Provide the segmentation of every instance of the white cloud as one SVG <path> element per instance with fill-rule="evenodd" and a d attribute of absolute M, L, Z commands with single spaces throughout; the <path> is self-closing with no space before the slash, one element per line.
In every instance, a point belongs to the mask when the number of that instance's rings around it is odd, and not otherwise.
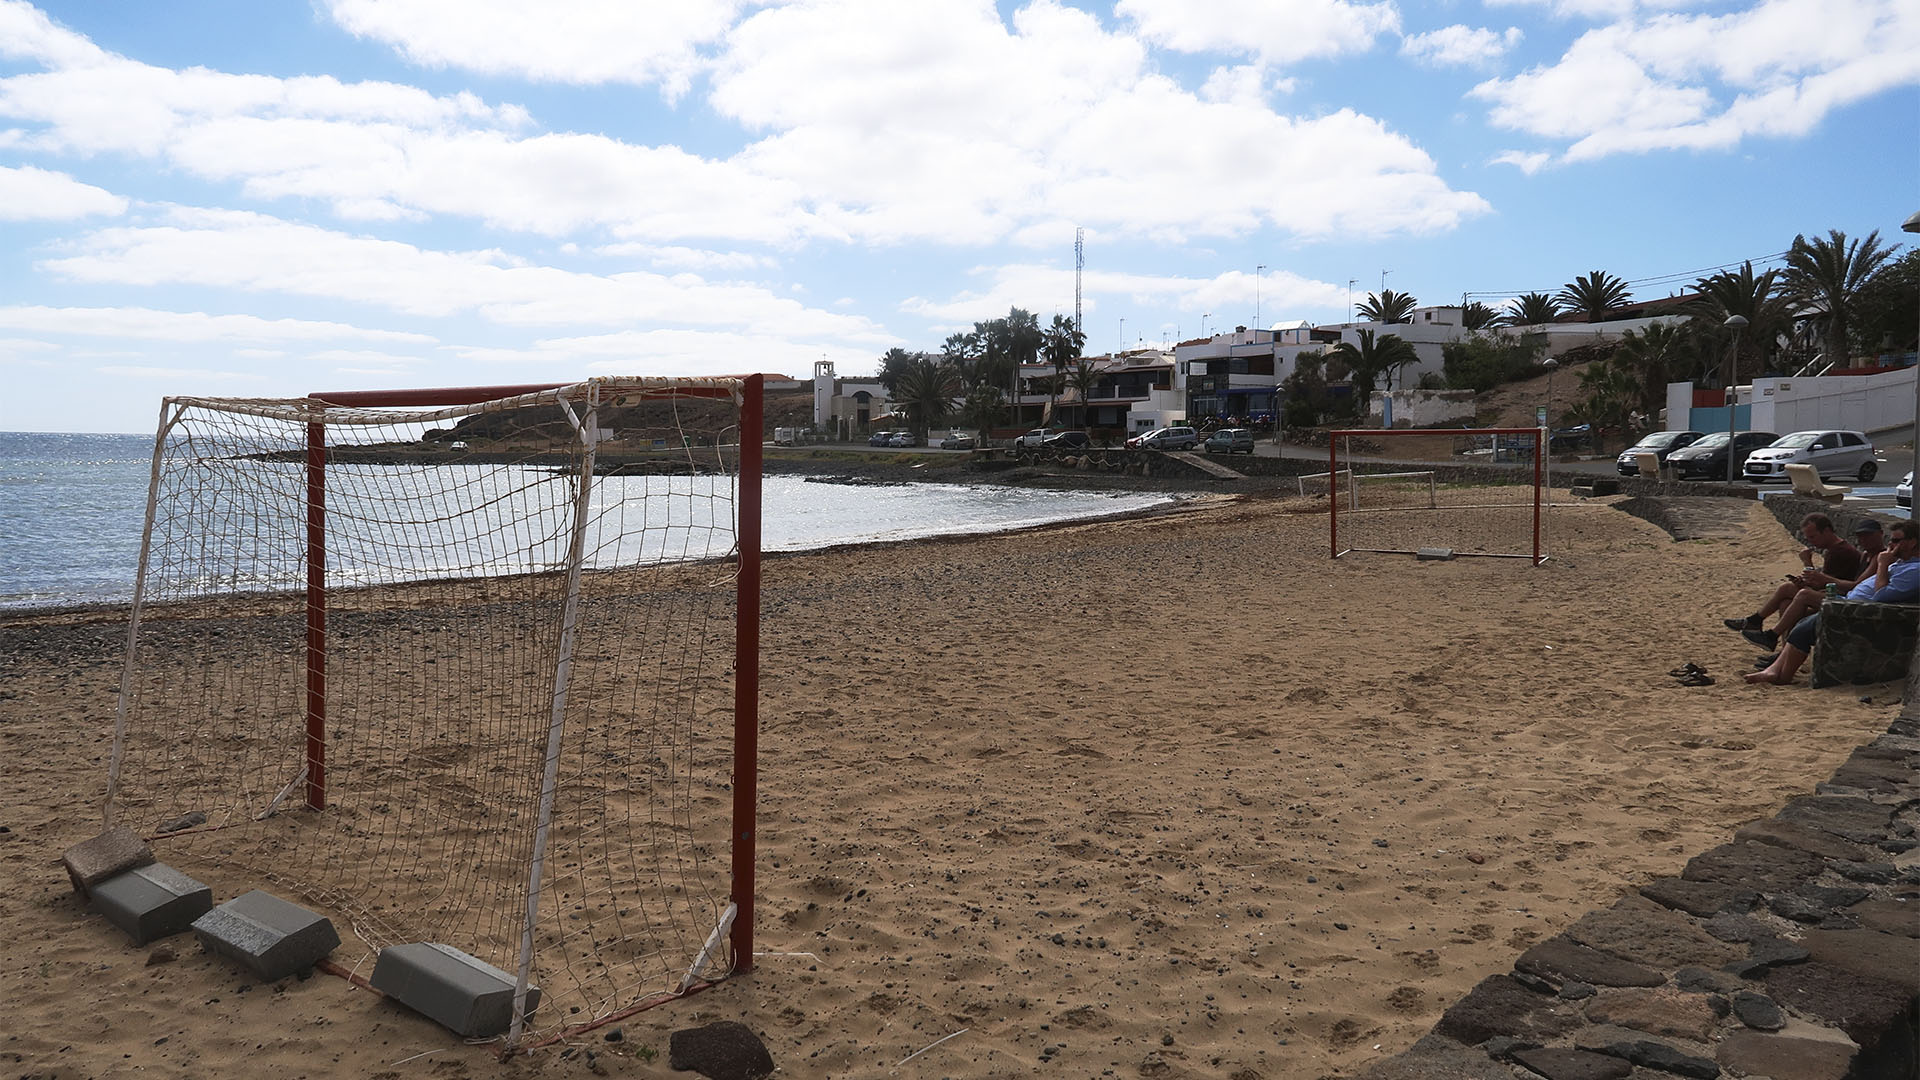
<path fill-rule="evenodd" d="M 1400 16 L 1393 2 L 1353 3 L 1346 0 L 1218 0 L 1200 5 L 1187 0 L 1121 0 L 1113 6 L 1116 15 L 1130 20 L 1147 40 L 1184 53 L 1213 52 L 1254 56 L 1264 62 L 1284 64 L 1306 59 L 1367 51 L 1378 36 L 1395 32 L 1400 28 Z"/>
<path fill-rule="evenodd" d="M 767 325 L 795 333 L 859 340 L 885 336 L 866 319 L 808 308 L 753 284 L 711 284 L 694 275 L 635 272 L 598 276 L 535 265 L 524 265 L 498 251 L 438 252 L 403 243 L 341 233 L 246 212 L 174 208 L 165 224 L 103 229 L 88 235 L 68 254 L 42 261 L 41 269 L 75 281 L 143 286 L 188 284 L 341 300 L 418 316 L 442 317 L 471 312 L 497 324 L 543 325 L 659 323 L 682 326 Z"/>
<path fill-rule="evenodd" d="M 1581 35 L 1556 63 L 1478 85 L 1472 94 L 1492 103 L 1491 118 L 1499 126 L 1568 141 L 1567 160 L 1591 159 L 1622 152 L 1729 147 L 1752 135 L 1804 135 L 1834 110 L 1894 88 L 1920 84 L 1920 8 L 1901 0 L 1765 0 L 1747 11 L 1721 16 L 1668 14 L 1599 28 Z"/>
<path fill-rule="evenodd" d="M 211 315 L 200 312 L 177 312 L 140 308 L 98 308 L 27 306 L 0 307 L 0 328 L 34 333 L 118 337 L 152 341 L 204 343 L 219 342 L 260 342 L 344 339 L 432 344 L 436 339 L 424 334 L 357 327 L 333 322 L 286 319 L 268 319 L 250 315 Z"/>
<path fill-rule="evenodd" d="M 661 329 L 616 332 L 611 334 L 543 339 L 526 348 L 464 347 L 453 351 L 464 362 L 561 373 L 575 378 L 583 369 L 591 374 L 652 375 L 725 375 L 750 370 L 807 376 L 816 360 L 830 360 L 842 371 L 868 370 L 886 348 L 906 344 L 901 338 L 887 338 L 869 343 L 854 343 L 826 338 L 797 337 L 775 332 L 736 331 L 726 332 Z"/>
<path fill-rule="evenodd" d="M 1224 312 L 1244 307 L 1250 316 L 1258 300 L 1263 311 L 1344 308 L 1344 286 L 1312 280 L 1285 270 L 1270 270 L 1260 275 L 1234 270 L 1207 279 L 1091 270 L 1084 275 L 1083 287 L 1089 310 L 1101 306 L 1101 299 L 1170 306 L 1187 313 Z M 901 311 L 949 324 L 964 324 L 1004 315 L 1012 305 L 1036 312 L 1045 324 L 1053 311 L 1070 315 L 1073 309 L 1074 271 L 1031 263 L 976 269 L 974 276 L 988 279 L 984 289 L 964 291 L 943 301 L 914 297 L 900 303 Z"/>
<path fill-rule="evenodd" d="M 1431 66 L 1489 67 L 1517 46 L 1523 38 L 1522 30 L 1512 26 L 1501 32 L 1456 24 L 1403 38 L 1401 54 Z"/>
<path fill-rule="evenodd" d="M 1376 119 L 1347 111 L 1296 118 L 1272 110 L 1251 74 L 1227 69 L 1197 94 L 1154 70 L 1145 44 L 1055 0 L 1033 0 L 1004 23 L 993 6 L 973 0 L 798 0 L 761 8 L 735 26 L 715 60 L 710 107 L 757 137 L 723 158 L 592 134 L 535 131 L 525 109 L 398 85 L 161 69 L 94 50 L 83 65 L 63 66 L 91 45 L 53 28 L 29 55 L 52 70 L 0 79 L 0 116 L 22 124 L 20 144 L 42 152 L 133 155 L 158 160 L 199 179 L 234 183 L 253 200 L 314 199 L 348 222 L 379 223 L 453 214 L 503 229 L 567 238 L 588 230 L 648 244 L 789 246 L 805 242 L 988 244 L 1059 219 L 1159 239 L 1235 234 L 1268 225 L 1309 235 L 1443 230 L 1488 208 L 1476 194 L 1451 190 L 1423 151 Z M 1321 23 L 1380 33 L 1398 25 L 1389 6 L 1316 2 L 1275 9 L 1298 41 L 1324 42 Z M 1139 2 L 1135 17 L 1156 27 L 1167 9 Z M 352 7 L 353 18 L 375 19 L 372 8 Z"/>
<path fill-rule="evenodd" d="M 223 371 L 215 369 L 166 367 L 147 365 L 104 365 L 95 369 L 99 374 L 117 378 L 166 379 L 172 381 L 187 379 L 222 382 L 253 382 L 264 381 L 265 376 L 248 372 Z"/>
<path fill-rule="evenodd" d="M 1490 163 L 1513 165 L 1526 175 L 1533 175 L 1552 160 L 1552 155 L 1545 152 L 1526 152 L 1514 150 L 1500 152 L 1490 159 Z"/>
<path fill-rule="evenodd" d="M 63 220 L 100 215 L 119 215 L 125 211 L 128 200 L 98 187 L 77 181 L 67 174 L 26 166 L 16 168 L 0 165 L 0 221 Z"/>
<path fill-rule="evenodd" d="M 412 61 L 429 66 L 455 66 L 487 74 L 512 76 L 540 82 L 660 84 L 671 98 L 683 93 L 702 64 L 698 49 L 720 38 L 743 5 L 742 0 L 672 0 L 668 2 L 602 2 L 598 0 L 547 0 L 535 5 L 519 0 L 325 0 L 332 19 L 349 32 L 393 46 Z"/>
<path fill-rule="evenodd" d="M 778 265 L 777 260 L 768 255 L 744 252 L 711 251 L 671 245 L 664 246 L 640 242 L 624 242 L 599 246 L 593 249 L 593 254 L 611 257 L 638 258 L 657 268 L 678 268 L 704 272 L 770 269 Z"/>

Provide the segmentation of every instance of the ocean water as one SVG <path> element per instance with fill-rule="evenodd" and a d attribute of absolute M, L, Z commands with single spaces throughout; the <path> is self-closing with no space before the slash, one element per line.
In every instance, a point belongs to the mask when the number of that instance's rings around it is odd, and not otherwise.
<path fill-rule="evenodd" d="M 152 439 L 148 436 L 0 432 L 0 607 L 11 608 L 128 602 L 132 595 L 151 467 Z M 808 482 L 800 477 L 768 476 L 763 490 L 763 550 L 800 551 L 840 545 L 999 531 L 1141 509 L 1166 502 L 1169 496 L 1137 493 L 1064 492 L 947 484 L 849 485 Z M 715 503 L 705 498 L 712 482 L 701 478 L 603 477 L 596 480 L 594 503 L 600 512 L 640 505 L 640 496 L 672 492 L 669 518 L 646 530 L 640 548 L 603 549 L 597 561 L 605 564 L 634 559 L 693 558 L 722 555 L 725 535 L 708 529 Z M 550 564 L 560 551 L 493 550 L 487 528 L 457 544 L 441 544 L 431 564 L 395 565 L 378 554 L 410 545 L 386 532 L 355 535 L 343 522 L 330 550 L 330 572 L 338 580 L 368 582 L 457 573 L 505 573 Z M 299 581 L 295 552 L 262 550 L 226 552 L 223 572 L 240 585 Z M 418 482 L 424 470 L 393 470 L 388 482 Z M 472 470 L 472 466 L 450 465 L 424 472 Z M 378 465 L 345 468 L 371 474 Z M 501 514 L 518 512 L 506 502 Z"/>

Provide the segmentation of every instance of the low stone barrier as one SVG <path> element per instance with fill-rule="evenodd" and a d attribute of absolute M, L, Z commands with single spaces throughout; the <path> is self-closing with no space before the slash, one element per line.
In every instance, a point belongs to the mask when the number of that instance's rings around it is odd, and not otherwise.
<path fill-rule="evenodd" d="M 1816 688 L 1844 684 L 1868 684 L 1904 679 L 1920 633 L 1920 606 L 1912 604 L 1877 603 L 1832 597 L 1821 603 L 1819 630 L 1812 658 L 1811 684 Z"/>
<path fill-rule="evenodd" d="M 1403 1054 L 1363 1068 L 1356 1080 L 1464 1080 L 1767 1077 L 1773 1080 L 1893 1080 L 1920 1074 L 1920 724 L 1910 712 L 1879 738 L 1857 750 L 1815 794 L 1790 800 L 1775 817 L 1743 826 L 1729 842 L 1689 861 L 1679 876 L 1658 878 L 1520 955 L 1510 972 L 1489 976 L 1446 1012 L 1430 1033 Z"/>

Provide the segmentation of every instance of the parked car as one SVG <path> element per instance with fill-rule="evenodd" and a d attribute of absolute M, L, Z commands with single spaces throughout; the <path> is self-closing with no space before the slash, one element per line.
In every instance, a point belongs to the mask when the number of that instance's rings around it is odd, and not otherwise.
<path fill-rule="evenodd" d="M 896 448 L 915 447 L 920 445 L 920 439 L 911 431 L 896 431 L 892 435 L 887 442 L 887 446 Z"/>
<path fill-rule="evenodd" d="M 1240 453 L 1253 454 L 1255 441 L 1253 431 L 1245 428 L 1222 428 L 1211 433 L 1205 441 L 1204 450 L 1209 453 Z"/>
<path fill-rule="evenodd" d="M 1843 430 L 1807 430 L 1787 434 L 1769 446 L 1753 451 L 1746 460 L 1743 470 L 1746 479 L 1756 483 L 1787 480 L 1786 466 L 1792 464 L 1809 464 L 1814 466 L 1822 478 L 1849 477 L 1864 482 L 1871 481 L 1877 472 L 1873 445 L 1862 432 Z"/>
<path fill-rule="evenodd" d="M 1910 470 L 1896 488 L 1895 497 L 1896 505 L 1911 510 L 1912 505 L 1913 479 L 1914 473 Z"/>
<path fill-rule="evenodd" d="M 1014 443 L 1014 449 L 1036 449 L 1042 446 L 1050 433 L 1043 428 L 1031 430 L 1015 438 Z"/>
<path fill-rule="evenodd" d="M 955 450 L 972 450 L 978 448 L 978 439 L 973 435 L 958 431 L 948 432 L 941 442 L 941 448 Z"/>
<path fill-rule="evenodd" d="M 1045 447 L 1062 450 L 1084 449 L 1090 445 L 1091 441 L 1087 432 L 1075 430 L 1057 432 L 1046 437 L 1043 443 Z"/>
<path fill-rule="evenodd" d="M 1647 435 L 1620 454 L 1616 462 L 1619 473 L 1625 476 L 1634 476 L 1639 474 L 1637 454 L 1647 452 L 1654 453 L 1663 468 L 1672 452 L 1690 445 L 1701 438 L 1703 433 L 1696 431 L 1661 431 Z"/>
<path fill-rule="evenodd" d="M 891 431 L 877 431 L 870 434 L 868 441 L 868 446 L 879 447 L 885 447 L 890 445 L 890 441 L 895 433 Z"/>
<path fill-rule="evenodd" d="M 1200 439 L 1196 430 L 1190 427 L 1180 426 L 1172 426 L 1153 430 L 1128 441 L 1128 446 L 1134 448 L 1168 451 L 1173 450 L 1192 450 L 1199 445 Z"/>
<path fill-rule="evenodd" d="M 1725 480 L 1729 479 L 1727 446 L 1728 437 L 1726 432 L 1712 432 L 1680 449 L 1670 452 L 1665 463 L 1679 479 Z M 1745 461 L 1752 451 L 1772 444 L 1779 439 L 1778 433 L 1758 431 L 1735 432 L 1733 439 L 1733 450 L 1735 457 L 1733 476 L 1739 476 Z"/>

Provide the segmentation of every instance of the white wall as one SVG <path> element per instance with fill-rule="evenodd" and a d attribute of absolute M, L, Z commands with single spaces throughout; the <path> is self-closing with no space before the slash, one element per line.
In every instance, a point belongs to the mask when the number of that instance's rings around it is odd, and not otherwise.
<path fill-rule="evenodd" d="M 1409 427 L 1422 428 L 1472 418 L 1476 412 L 1473 392 L 1469 391 L 1397 390 L 1391 392 L 1394 427 Z M 1376 424 L 1383 413 L 1383 402 L 1390 394 L 1377 390 L 1370 398 L 1368 415 Z"/>
<path fill-rule="evenodd" d="M 1740 405 L 1751 404 L 1751 419 L 1746 429 L 1783 433 L 1814 429 L 1843 429 L 1869 432 L 1911 425 L 1914 418 L 1914 368 L 1870 375 L 1756 379 L 1752 386 L 1737 387 L 1736 398 Z M 1696 427 L 1690 419 L 1693 382 L 1667 384 L 1668 427 L 1682 430 Z"/>
<path fill-rule="evenodd" d="M 1753 385 L 1753 429 L 1784 433 L 1819 428 L 1832 428 L 1871 431 L 1913 424 L 1915 403 L 1914 388 L 1915 368 L 1868 375 L 1757 379 Z"/>

